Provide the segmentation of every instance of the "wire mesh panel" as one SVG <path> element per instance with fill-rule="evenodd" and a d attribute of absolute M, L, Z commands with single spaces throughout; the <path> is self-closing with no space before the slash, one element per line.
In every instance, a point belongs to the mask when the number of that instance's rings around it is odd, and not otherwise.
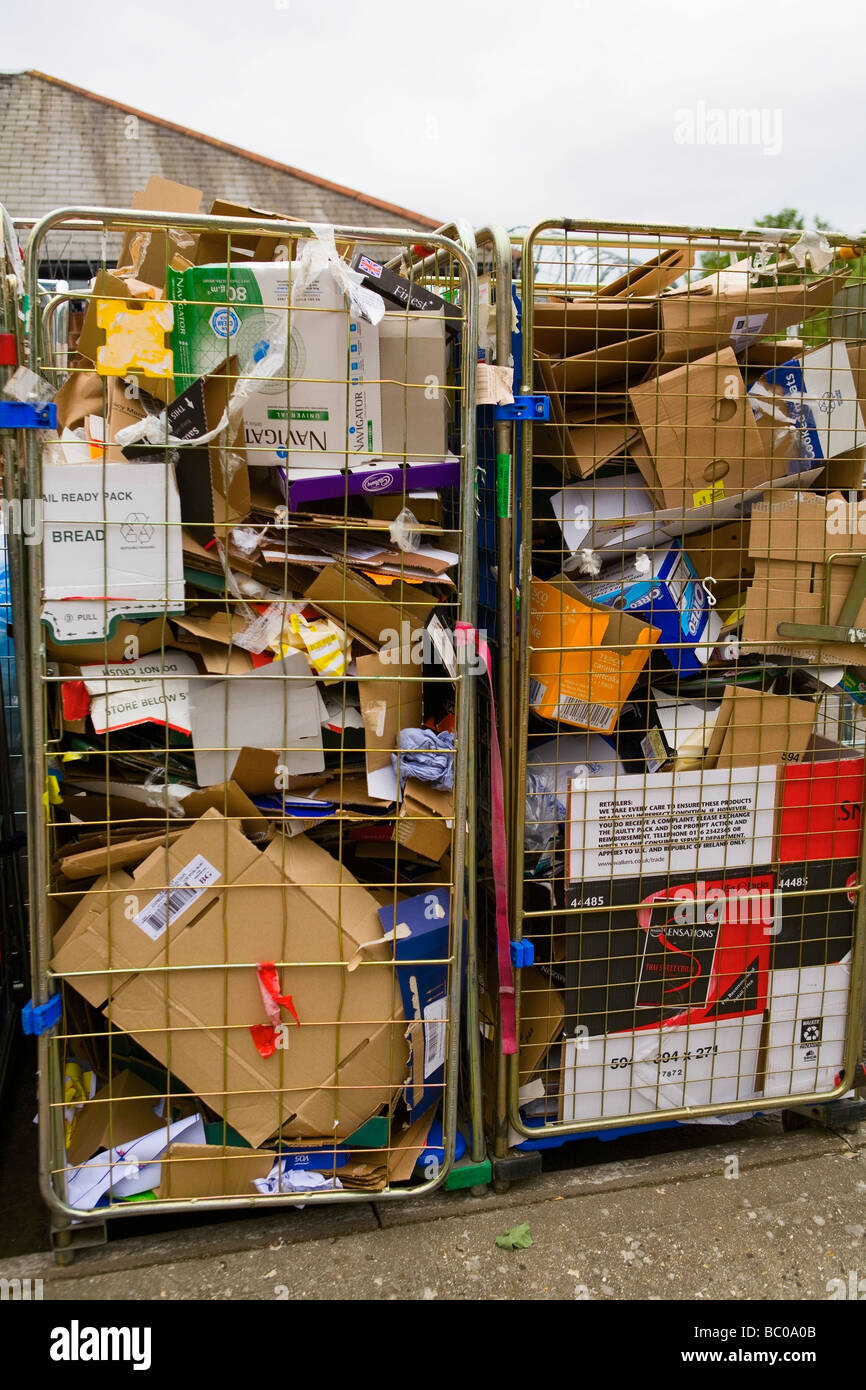
<path fill-rule="evenodd" d="M 523 388 L 550 396 L 550 422 L 524 424 L 515 816 L 515 929 L 535 952 L 517 973 L 519 1048 L 509 1071 L 511 1139 L 758 1110 L 842 1095 L 856 1083 L 863 1012 L 863 873 L 860 829 L 864 778 L 863 667 L 866 663 L 866 526 L 861 526 L 866 428 L 863 247 L 838 236 L 761 228 L 751 232 L 547 222 L 527 234 L 522 255 Z"/>
<path fill-rule="evenodd" d="M 264 217 L 140 214 L 75 208 L 42 219 L 27 249 L 31 278 L 46 234 L 60 230 L 124 233 L 118 265 L 98 272 L 71 359 L 59 367 L 37 312 L 31 327 L 31 370 L 56 390 L 59 434 L 32 443 L 29 482 L 42 504 L 42 545 L 31 554 L 31 626 L 40 641 L 30 692 L 37 727 L 30 790 L 41 808 L 30 878 L 39 985 L 44 1000 L 60 990 L 63 1018 L 42 1037 L 41 1141 L 43 1189 L 58 1213 L 94 1217 L 197 1206 L 395 1197 L 440 1185 L 455 1154 L 475 570 L 473 434 L 477 285 L 473 260 L 449 239 L 425 233 L 437 255 L 421 270 L 405 232 L 315 227 Z"/>
<path fill-rule="evenodd" d="M 29 972 L 24 882 L 24 848 L 26 839 L 23 753 L 15 649 L 12 636 L 13 590 L 20 580 L 23 531 L 16 523 L 16 509 L 9 504 L 15 490 L 15 475 L 22 465 L 22 434 L 11 419 L 0 424 L 0 476 L 3 490 L 0 505 L 0 1090 L 6 1078 Z M 14 228 L 4 209 L 0 206 L 0 398 L 9 410 L 12 404 L 2 393 L 21 357 L 24 312 L 23 265 Z"/>

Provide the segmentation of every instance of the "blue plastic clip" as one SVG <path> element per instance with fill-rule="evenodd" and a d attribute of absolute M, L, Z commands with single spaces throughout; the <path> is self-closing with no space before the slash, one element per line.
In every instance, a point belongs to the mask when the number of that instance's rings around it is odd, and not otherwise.
<path fill-rule="evenodd" d="M 548 421 L 550 417 L 550 398 L 546 395 L 523 395 L 516 396 L 511 404 L 500 405 L 494 406 L 494 419 L 499 420 L 524 421 L 528 420 L 537 421 Z"/>
<path fill-rule="evenodd" d="M 62 1001 L 60 993 L 51 996 L 44 1004 L 35 1005 L 31 999 L 22 1009 L 22 1026 L 25 1034 L 35 1036 L 43 1035 L 60 1022 L 62 1010 Z"/>
<path fill-rule="evenodd" d="M 0 401 L 0 429 L 35 429 L 39 430 L 56 429 L 58 424 L 56 404 L 52 402 L 40 404 L 14 401 Z"/>
<path fill-rule="evenodd" d="M 511 941 L 510 946 L 512 965 L 514 969 L 520 969 L 533 965 L 535 957 L 534 946 L 530 940 L 524 939 L 518 941 Z"/>

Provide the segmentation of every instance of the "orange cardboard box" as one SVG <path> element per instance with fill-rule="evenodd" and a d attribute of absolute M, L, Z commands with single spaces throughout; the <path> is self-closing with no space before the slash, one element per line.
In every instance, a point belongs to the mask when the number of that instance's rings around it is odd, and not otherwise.
<path fill-rule="evenodd" d="M 601 733 L 611 733 L 623 706 L 649 657 L 651 646 L 659 640 L 661 632 L 640 619 L 585 600 L 568 578 L 560 576 L 549 582 L 533 579 L 531 587 L 530 640 L 531 644 L 529 702 L 537 715 Z"/>

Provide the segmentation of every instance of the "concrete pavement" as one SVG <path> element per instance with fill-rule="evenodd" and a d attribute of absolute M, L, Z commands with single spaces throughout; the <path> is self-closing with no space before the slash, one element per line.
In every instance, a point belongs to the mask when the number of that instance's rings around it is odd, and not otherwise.
<path fill-rule="evenodd" d="M 454 1192 L 398 1203 L 363 1203 L 353 1207 L 292 1209 L 164 1234 L 139 1234 L 78 1255 L 70 1267 L 59 1269 L 48 1254 L 3 1260 L 2 1276 L 42 1278 L 46 1300 L 214 1299 L 350 1300 L 516 1299 L 825 1299 L 866 1279 L 866 1126 L 848 1134 L 812 1129 L 787 1134 L 750 1128 L 708 1132 L 706 1145 L 566 1169 L 482 1198 Z M 495 1246 L 496 1237 L 528 1220 L 534 1244 L 528 1250 L 504 1251 Z"/>

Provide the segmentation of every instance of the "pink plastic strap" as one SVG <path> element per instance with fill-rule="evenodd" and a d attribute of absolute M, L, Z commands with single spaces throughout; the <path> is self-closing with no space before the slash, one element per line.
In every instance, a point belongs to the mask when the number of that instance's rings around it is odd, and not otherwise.
<path fill-rule="evenodd" d="M 474 644 L 485 663 L 490 690 L 490 779 L 492 823 L 491 832 L 491 849 L 495 896 L 495 911 L 500 1002 L 500 1025 L 502 1052 L 508 1056 L 517 1053 L 517 1039 L 514 976 L 512 963 L 508 903 L 507 850 L 502 759 L 497 726 L 490 651 L 486 642 L 471 624 L 456 622 L 455 636 L 458 643 L 467 646 Z"/>

